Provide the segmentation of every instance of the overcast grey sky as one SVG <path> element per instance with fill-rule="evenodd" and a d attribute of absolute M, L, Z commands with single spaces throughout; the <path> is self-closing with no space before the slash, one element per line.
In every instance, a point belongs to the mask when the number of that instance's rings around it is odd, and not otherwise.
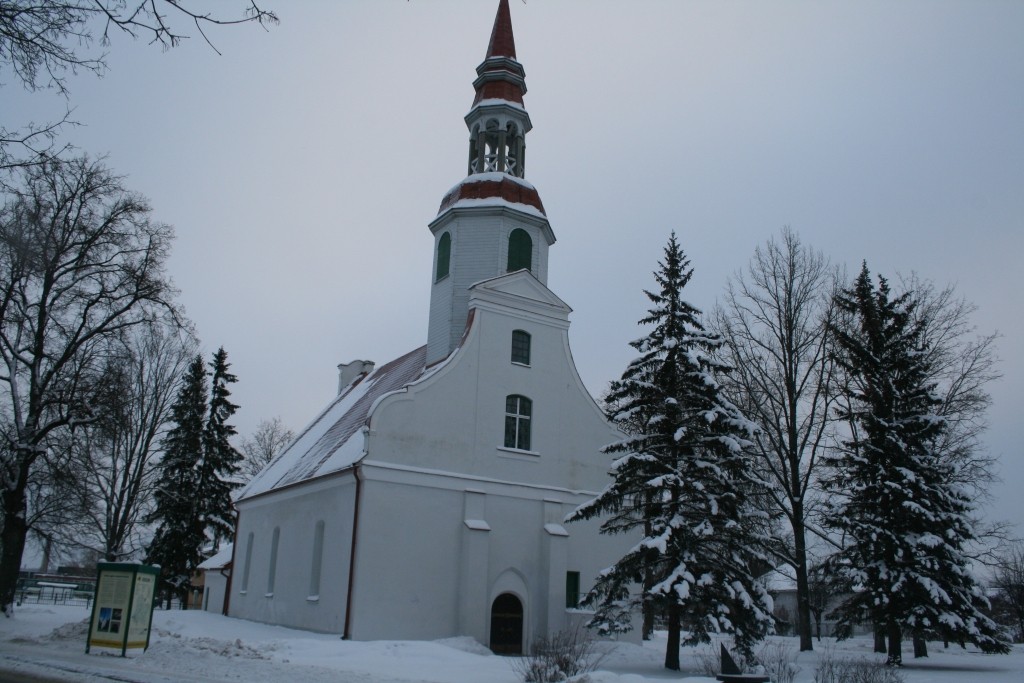
<path fill-rule="evenodd" d="M 940 284 L 952 283 L 974 304 L 979 332 L 1000 331 L 1001 381 L 994 386 L 988 447 L 1001 458 L 1003 480 L 988 515 L 1013 521 L 1024 535 L 1024 467 L 1017 426 L 1024 412 L 1024 328 L 1020 266 L 1024 244 L 1024 2 L 945 2 L 693 2 L 681 0 L 532 0 L 511 3 L 518 55 L 527 72 L 526 105 L 536 127 L 528 137 L 527 177 L 539 190 L 558 240 L 550 252 L 549 287 L 575 309 L 570 336 L 580 374 L 595 395 L 624 369 L 646 302 L 643 295 L 670 231 L 675 230 L 696 271 L 686 297 L 705 311 L 713 307 L 729 275 L 746 265 L 754 249 L 786 225 L 853 273 L 865 258 L 873 271 L 889 276 L 913 271 Z M 74 117 L 84 124 L 68 136 L 86 152 L 109 155 L 109 164 L 152 200 L 156 217 L 175 226 L 178 236 L 170 268 L 207 354 L 223 344 L 239 377 L 237 426 L 244 435 L 261 419 L 276 416 L 300 430 L 334 394 L 337 363 L 363 357 L 382 363 L 426 342 L 432 240 L 427 228 L 445 192 L 464 175 L 468 134 L 461 119 L 472 104 L 474 69 L 483 57 L 498 0 L 263 0 L 280 14 L 281 25 L 267 32 L 251 27 L 214 30 L 220 58 L 197 38 L 170 52 L 115 36 L 105 79 L 83 75 L 71 81 Z M 47 95 L 26 95 L 5 75 L 2 112 L 6 123 L 53 118 L 63 105 Z"/>

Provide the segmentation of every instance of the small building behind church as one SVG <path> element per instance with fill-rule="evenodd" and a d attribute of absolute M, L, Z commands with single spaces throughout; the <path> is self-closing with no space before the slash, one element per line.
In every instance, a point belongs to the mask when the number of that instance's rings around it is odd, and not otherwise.
<path fill-rule="evenodd" d="M 445 195 L 429 228 L 433 238 L 431 296 L 426 344 L 388 362 L 355 361 L 340 366 L 339 393 L 281 454 L 241 492 L 227 609 L 231 616 L 330 633 L 353 639 L 436 639 L 468 634 L 498 653 L 522 653 L 534 639 L 568 628 L 586 617 L 576 609 L 581 593 L 634 542 L 628 537 L 599 535 L 597 522 L 563 525 L 564 517 L 607 485 L 610 460 L 600 449 L 621 437 L 586 390 L 576 370 L 569 347 L 569 306 L 548 288 L 548 253 L 556 238 L 536 188 L 525 178 L 526 136 L 533 125 L 524 105 L 525 73 L 517 59 L 508 2 L 501 0 L 484 61 L 477 69 L 474 100 L 465 121 L 470 133 L 466 176 Z"/>

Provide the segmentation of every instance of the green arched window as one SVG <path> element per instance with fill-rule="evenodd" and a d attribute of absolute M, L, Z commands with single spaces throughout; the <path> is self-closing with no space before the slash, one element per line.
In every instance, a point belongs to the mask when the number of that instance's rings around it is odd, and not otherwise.
<path fill-rule="evenodd" d="M 507 271 L 510 272 L 522 269 L 526 269 L 532 271 L 532 240 L 527 232 L 521 228 L 517 228 L 511 232 L 509 237 L 508 250 Z"/>
<path fill-rule="evenodd" d="M 451 250 L 451 240 L 450 233 L 446 232 L 439 238 L 437 249 L 437 257 L 435 282 L 440 280 L 449 274 Z"/>

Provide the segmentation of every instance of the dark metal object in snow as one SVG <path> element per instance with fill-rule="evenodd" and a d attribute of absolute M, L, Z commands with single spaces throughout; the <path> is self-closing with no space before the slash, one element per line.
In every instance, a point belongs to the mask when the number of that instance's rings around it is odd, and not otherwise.
<path fill-rule="evenodd" d="M 721 674 L 716 676 L 716 680 L 726 683 L 770 683 L 769 677 L 759 674 L 743 674 L 723 644 L 720 644 L 721 662 Z"/>

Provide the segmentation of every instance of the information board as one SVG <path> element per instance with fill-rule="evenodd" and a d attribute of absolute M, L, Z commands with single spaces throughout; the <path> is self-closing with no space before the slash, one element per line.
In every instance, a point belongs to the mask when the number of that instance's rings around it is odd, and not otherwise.
<path fill-rule="evenodd" d="M 86 649 L 87 654 L 91 647 L 118 648 L 123 656 L 127 649 L 147 649 L 149 642 L 154 593 L 159 569 L 151 566 L 122 563 L 99 563 L 92 615 Z"/>

